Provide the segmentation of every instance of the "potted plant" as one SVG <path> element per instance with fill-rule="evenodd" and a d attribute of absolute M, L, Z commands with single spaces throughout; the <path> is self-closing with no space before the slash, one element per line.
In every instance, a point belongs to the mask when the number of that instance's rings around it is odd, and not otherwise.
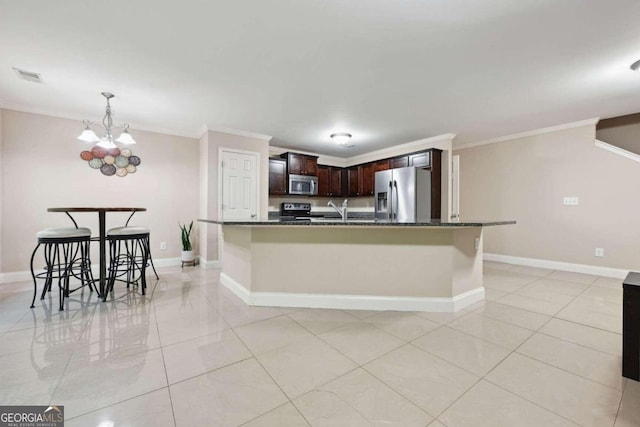
<path fill-rule="evenodd" d="M 192 262 L 195 260 L 195 256 L 192 247 L 190 236 L 192 230 L 193 224 L 192 220 L 190 224 L 187 229 L 186 223 L 185 225 L 180 225 L 181 233 L 182 245 L 181 260 L 183 263 L 188 262 Z"/>

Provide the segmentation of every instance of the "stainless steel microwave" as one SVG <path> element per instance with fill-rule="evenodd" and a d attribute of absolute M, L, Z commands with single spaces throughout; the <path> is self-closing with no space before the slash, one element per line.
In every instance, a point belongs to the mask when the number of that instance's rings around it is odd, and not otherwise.
<path fill-rule="evenodd" d="M 313 176 L 309 176 L 289 174 L 289 187 L 288 194 L 305 195 L 317 195 L 318 191 L 318 181 L 317 177 Z"/>

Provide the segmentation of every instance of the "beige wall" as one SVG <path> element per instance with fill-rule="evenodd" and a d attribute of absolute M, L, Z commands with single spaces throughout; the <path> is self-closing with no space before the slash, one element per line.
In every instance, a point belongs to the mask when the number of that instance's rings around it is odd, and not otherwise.
<path fill-rule="evenodd" d="M 259 218 L 265 220 L 268 216 L 268 207 L 269 203 L 268 192 L 268 172 L 269 140 L 215 131 L 209 131 L 200 139 L 200 156 L 206 156 L 207 162 L 200 162 L 200 177 L 206 181 L 207 190 L 201 194 L 201 203 L 207 207 L 201 207 L 200 213 L 206 212 L 206 219 L 218 219 L 219 213 L 219 187 L 220 173 L 219 166 L 220 162 L 219 155 L 221 149 L 249 151 L 259 153 L 259 166 L 258 189 L 260 197 Z M 206 247 L 201 247 L 204 261 L 215 261 L 219 259 L 219 225 L 201 223 L 201 237 L 207 237 L 201 243 L 206 242 Z M 205 195 L 207 200 L 202 200 Z"/>
<path fill-rule="evenodd" d="M 633 153 L 640 154 L 640 114 L 634 114 L 632 115 L 609 119 L 601 121 L 598 125 L 596 133 L 596 138 L 601 141 L 617 146 Z"/>
<path fill-rule="evenodd" d="M 47 208 L 58 206 L 145 206 L 148 211 L 135 214 L 132 224 L 148 225 L 151 229 L 152 252 L 155 259 L 179 257 L 181 249 L 179 224 L 196 220 L 198 212 L 198 140 L 135 130 L 131 130 L 137 142 L 132 151 L 142 159 L 138 172 L 122 178 L 115 176 L 108 177 L 91 168 L 78 155 L 90 145 L 76 139 L 82 128 L 82 122 L 2 109 L 2 144 L 0 148 L 0 182 L 1 188 L 0 223 L 1 273 L 28 270 L 30 256 L 36 241 L 35 235 L 38 230 L 49 227 L 71 226 L 71 222 L 62 213 L 47 213 Z M 89 226 L 97 236 L 97 212 L 74 215 L 80 226 Z M 123 225 L 127 218 L 127 214 L 107 213 L 107 227 Z M 167 251 L 159 251 L 159 244 L 163 241 L 167 242 Z M 93 247 L 93 258 L 97 257 L 97 248 Z"/>
<path fill-rule="evenodd" d="M 454 154 L 460 154 L 460 199 L 462 219 L 485 219 L 516 220 L 518 225 L 486 228 L 484 237 L 485 252 L 514 256 L 635 270 L 640 269 L 640 229 L 638 218 L 640 207 L 640 164 L 596 147 L 594 143 L 595 125 L 576 128 L 487 145 L 458 150 Z M 579 196 L 579 206 L 563 206 L 564 196 Z M 604 247 L 605 258 L 594 257 L 594 247 Z"/>
<path fill-rule="evenodd" d="M 3 187 L 3 174 L 0 168 L 0 272 L 3 272 L 3 253 L 2 249 L 3 223 L 3 195 L 2 191 Z M 4 132 L 2 124 L 2 120 L 3 110 L 0 109 L 0 167 L 2 167 L 3 137 Z"/>

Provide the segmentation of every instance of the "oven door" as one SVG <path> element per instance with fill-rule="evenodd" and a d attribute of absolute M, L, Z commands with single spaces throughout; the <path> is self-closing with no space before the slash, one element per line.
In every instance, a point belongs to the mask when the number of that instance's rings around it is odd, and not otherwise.
<path fill-rule="evenodd" d="M 317 195 L 317 177 L 306 176 L 298 175 L 289 175 L 289 194 L 302 195 Z"/>

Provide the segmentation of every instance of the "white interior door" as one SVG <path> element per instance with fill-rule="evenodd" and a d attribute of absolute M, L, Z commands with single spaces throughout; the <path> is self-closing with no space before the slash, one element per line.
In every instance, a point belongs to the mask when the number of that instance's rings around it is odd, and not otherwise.
<path fill-rule="evenodd" d="M 452 194 L 452 205 L 451 218 L 452 220 L 459 219 L 460 215 L 459 192 L 459 175 L 460 159 L 459 155 L 454 155 L 456 156 L 452 156 L 452 168 L 451 172 Z"/>
<path fill-rule="evenodd" d="M 258 157 L 256 154 L 244 153 L 224 150 L 222 153 L 222 216 L 223 220 L 246 220 L 257 219 L 258 201 Z"/>

